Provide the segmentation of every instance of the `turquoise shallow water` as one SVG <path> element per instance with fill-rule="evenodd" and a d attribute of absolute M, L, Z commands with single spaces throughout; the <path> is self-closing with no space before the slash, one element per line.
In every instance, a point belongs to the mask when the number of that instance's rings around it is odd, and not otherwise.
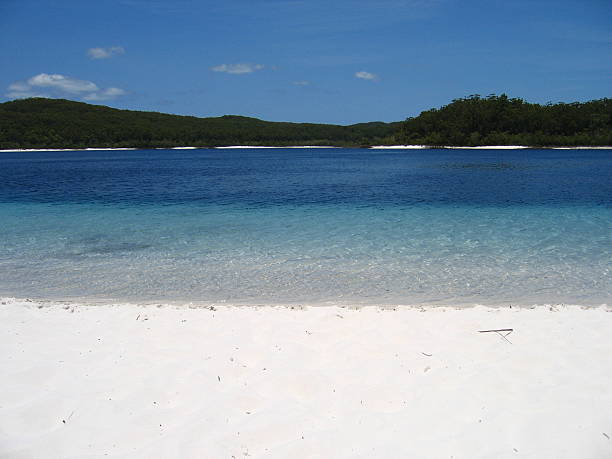
<path fill-rule="evenodd" d="M 48 299 L 147 302 L 309 303 L 378 304 L 505 304 L 564 303 L 591 305 L 611 302 L 612 151 L 444 151 L 298 150 L 226 150 L 107 152 L 0 153 L 0 179 L 0 295 Z"/>

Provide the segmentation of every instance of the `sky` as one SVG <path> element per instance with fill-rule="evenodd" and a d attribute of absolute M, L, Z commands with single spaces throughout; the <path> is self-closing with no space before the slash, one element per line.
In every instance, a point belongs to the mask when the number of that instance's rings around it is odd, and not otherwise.
<path fill-rule="evenodd" d="M 583 101 L 612 96 L 612 0 L 599 0 L 135 0 L 0 0 L 0 102 L 27 97 L 57 97 L 121 108 L 207 117 L 233 114 L 278 121 L 348 124 L 372 121 L 399 121 L 472 94 L 502 94 L 538 103 Z"/>

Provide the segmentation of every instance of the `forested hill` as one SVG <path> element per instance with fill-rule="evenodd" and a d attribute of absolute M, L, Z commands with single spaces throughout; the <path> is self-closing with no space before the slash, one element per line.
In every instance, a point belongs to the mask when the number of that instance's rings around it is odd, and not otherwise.
<path fill-rule="evenodd" d="M 0 103 L 0 149 L 23 148 L 151 147 L 249 145 L 316 145 L 357 146 L 392 142 L 401 124 L 376 122 L 345 126 L 321 124 L 270 122 L 239 116 L 225 116 L 214 118 L 201 118 L 158 113 L 123 110 L 60 99 L 33 98 Z"/>
<path fill-rule="evenodd" d="M 582 103 L 565 103 L 541 105 L 501 96 L 492 95 L 485 98 L 474 96 L 457 100 L 439 109 L 431 109 L 405 121 L 392 123 L 372 122 L 346 126 L 323 124 L 272 122 L 240 116 L 225 116 L 214 118 L 201 118 L 149 112 L 122 110 L 66 100 L 37 98 L 12 101 L 0 104 L 0 149 L 35 148 L 148 147 L 250 145 L 313 145 L 354 146 L 408 144 L 439 146 L 515 145 L 538 146 L 585 146 L 612 145 L 612 99 L 603 99 Z"/>
<path fill-rule="evenodd" d="M 503 94 L 499 96 L 493 95 L 483 98 L 477 95 L 455 100 L 444 107 L 423 112 L 417 117 L 407 119 L 396 139 L 406 144 L 458 146 L 505 145 L 546 146 L 612 146 L 612 99 L 607 98 L 581 103 L 563 103 L 543 105 L 528 103 L 518 98 L 509 98 Z"/>

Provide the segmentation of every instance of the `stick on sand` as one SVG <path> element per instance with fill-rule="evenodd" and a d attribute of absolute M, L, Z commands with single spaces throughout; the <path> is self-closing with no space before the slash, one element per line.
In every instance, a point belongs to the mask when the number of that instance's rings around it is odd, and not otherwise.
<path fill-rule="evenodd" d="M 479 333 L 488 333 L 493 332 L 498 334 L 505 340 L 511 344 L 512 344 L 507 338 L 507 336 L 511 334 L 514 330 L 512 328 L 509 328 L 505 329 L 500 329 L 484 330 L 480 330 Z M 503 335 L 502 332 L 506 332 Z"/>

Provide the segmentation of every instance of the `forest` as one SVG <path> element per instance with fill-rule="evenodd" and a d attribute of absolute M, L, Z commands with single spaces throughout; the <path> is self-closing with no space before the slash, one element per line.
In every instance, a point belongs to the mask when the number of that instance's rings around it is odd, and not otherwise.
<path fill-rule="evenodd" d="M 110 148 L 117 147 L 160 148 L 178 146 L 208 147 L 234 145 L 261 145 L 280 146 L 297 145 L 355 147 L 378 145 L 412 144 L 434 146 L 522 145 L 536 147 L 561 146 L 612 146 L 612 99 L 607 98 L 580 103 L 535 104 L 503 94 L 484 97 L 476 95 L 454 100 L 446 106 L 425 111 L 404 121 L 390 123 L 372 122 L 345 126 L 328 124 L 273 122 L 235 115 L 207 118 L 125 110 L 60 99 L 31 98 L 11 101 L 0 104 L 0 149 L 35 148 Z"/>
<path fill-rule="evenodd" d="M 397 136 L 400 143 L 436 146 L 475 146 L 498 145 L 520 145 L 537 147 L 556 146 L 612 146 L 612 99 L 607 98 L 581 103 L 563 103 L 540 105 L 502 94 L 483 97 L 475 95 L 455 100 L 440 109 L 433 109 L 423 112 L 419 116 L 406 120 Z"/>
<path fill-rule="evenodd" d="M 158 113 L 123 110 L 60 99 L 32 98 L 7 102 L 0 105 L 0 149 L 27 148 L 57 148 L 134 147 L 143 148 L 185 146 L 208 147 L 234 145 L 311 145 L 356 146 L 390 142 L 401 123 L 364 123 L 347 126 L 322 124 L 272 122 L 247 117 L 230 115 L 212 118 L 201 118 Z"/>

